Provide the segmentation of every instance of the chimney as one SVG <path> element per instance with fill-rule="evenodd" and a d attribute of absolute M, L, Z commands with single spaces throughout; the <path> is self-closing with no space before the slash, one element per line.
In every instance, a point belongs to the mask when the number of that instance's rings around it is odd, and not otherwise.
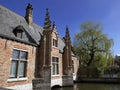
<path fill-rule="evenodd" d="M 32 25 L 33 20 L 32 15 L 32 13 L 33 9 L 31 4 L 29 3 L 26 9 L 26 14 L 25 18 L 28 24 L 31 25 Z"/>

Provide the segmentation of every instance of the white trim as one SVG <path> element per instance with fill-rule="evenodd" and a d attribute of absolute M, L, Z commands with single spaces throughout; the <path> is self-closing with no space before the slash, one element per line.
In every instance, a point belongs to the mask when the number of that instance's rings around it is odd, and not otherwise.
<path fill-rule="evenodd" d="M 29 84 L 19 85 L 18 85 L 7 87 L 6 88 L 14 90 L 32 90 L 32 83 L 27 83 Z"/>
<path fill-rule="evenodd" d="M 17 50 L 28 52 L 28 50 L 20 49 L 16 48 L 13 48 L 14 51 L 14 49 Z"/>
<path fill-rule="evenodd" d="M 73 75 L 73 80 L 76 81 L 76 75 Z"/>
<path fill-rule="evenodd" d="M 52 77 L 56 77 L 61 75 L 59 74 L 55 74 L 57 75 L 52 75 Z"/>
<path fill-rule="evenodd" d="M 59 56 L 53 55 L 51 56 L 54 57 L 55 57 L 59 59 Z"/>
<path fill-rule="evenodd" d="M 51 80 L 51 87 L 56 86 L 54 85 L 58 85 L 62 86 L 62 78 L 57 78 L 59 79 L 55 79 Z"/>
<path fill-rule="evenodd" d="M 52 46 L 52 48 L 56 49 L 60 49 L 58 47 L 54 46 Z"/>
<path fill-rule="evenodd" d="M 6 81 L 8 82 L 21 81 L 28 80 L 28 78 L 26 77 L 24 78 L 11 78 Z"/>
<path fill-rule="evenodd" d="M 53 68 L 52 70 L 53 67 L 53 58 L 58 58 L 58 63 L 55 63 L 54 61 L 55 65 L 57 64 L 59 66 L 59 60 L 59 56 L 52 56 L 51 59 L 51 66 L 52 64 L 51 69 L 51 76 L 59 76 L 60 72 L 59 73 L 59 68 L 58 66 L 58 74 L 53 74 Z"/>

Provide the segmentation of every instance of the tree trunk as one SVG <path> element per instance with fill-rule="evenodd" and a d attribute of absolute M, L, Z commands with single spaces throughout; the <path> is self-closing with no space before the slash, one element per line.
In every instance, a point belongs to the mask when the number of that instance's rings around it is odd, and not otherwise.
<path fill-rule="evenodd" d="M 91 66 L 89 65 L 93 62 L 91 61 L 94 61 L 94 53 L 92 53 L 91 55 L 90 53 L 90 58 L 87 64 L 87 66 Z"/>

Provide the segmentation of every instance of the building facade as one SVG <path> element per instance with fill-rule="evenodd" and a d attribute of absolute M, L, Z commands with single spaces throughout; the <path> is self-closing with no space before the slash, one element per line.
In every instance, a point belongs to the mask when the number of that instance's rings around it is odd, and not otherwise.
<path fill-rule="evenodd" d="M 33 90 L 50 90 L 43 87 L 44 86 L 49 88 L 56 85 L 65 86 L 72 86 L 73 84 L 73 78 L 75 81 L 78 66 L 77 59 L 75 55 L 72 51 L 72 49 L 69 32 L 68 27 L 66 27 L 66 34 L 64 38 L 60 38 L 58 34 L 55 23 L 54 21 L 52 26 L 51 27 L 51 23 L 48 9 L 46 9 L 46 14 L 44 23 L 44 27 L 42 27 L 38 25 L 33 22 L 33 17 L 32 12 L 33 14 L 33 9 L 31 4 L 28 4 L 27 8 L 26 9 L 26 13 L 25 17 L 23 17 L 17 14 L 2 6 L 0 6 L 0 72 L 1 70 L 0 77 L 0 87 L 5 87 L 18 90 L 32 90 L 33 87 Z"/>

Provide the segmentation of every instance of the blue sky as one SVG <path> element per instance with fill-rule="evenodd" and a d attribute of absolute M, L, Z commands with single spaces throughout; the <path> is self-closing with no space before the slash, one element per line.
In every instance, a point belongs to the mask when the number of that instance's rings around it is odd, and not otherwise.
<path fill-rule="evenodd" d="M 65 31 L 66 25 L 68 25 L 70 32 L 71 36 L 71 40 L 73 41 L 74 35 L 78 32 L 80 31 L 80 24 L 86 21 L 90 20 L 97 23 L 99 22 L 102 23 L 103 31 L 104 33 L 108 35 L 108 37 L 113 39 L 114 41 L 114 45 L 112 49 L 114 54 L 120 54 L 120 0 L 0 0 L 0 5 L 2 5 L 6 7 L 20 15 L 24 17 L 25 15 L 25 9 L 28 3 L 31 3 L 33 6 L 33 19 L 35 23 L 41 25 L 39 26 L 43 26 L 44 23 L 45 13 L 46 8 L 49 8 L 51 21 L 55 21 L 56 23 L 58 32 L 61 37 L 62 37 L 65 35 Z"/>

